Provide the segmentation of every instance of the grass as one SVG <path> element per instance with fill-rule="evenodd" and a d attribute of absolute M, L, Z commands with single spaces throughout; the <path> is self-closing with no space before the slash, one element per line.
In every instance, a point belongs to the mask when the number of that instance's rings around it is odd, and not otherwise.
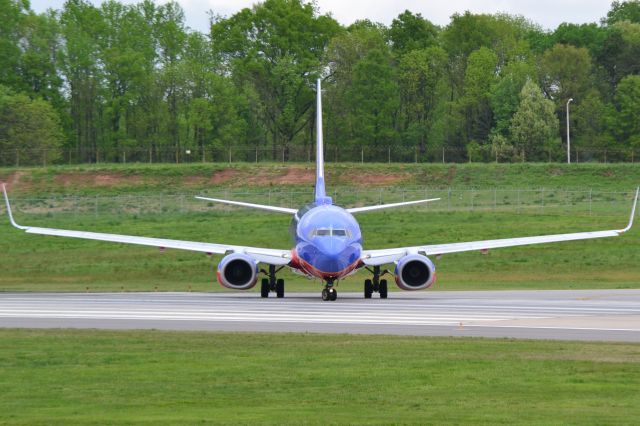
<path fill-rule="evenodd" d="M 117 332 L 105 331 L 23 330 L 0 329 L 0 423 L 32 425 L 47 424 L 102 424 L 125 423 L 180 424 L 210 423 L 229 424 L 570 424 L 636 424 L 640 414 L 640 346 L 636 344 L 615 344 L 472 339 L 290 334 L 232 334 L 146 331 Z"/>
<path fill-rule="evenodd" d="M 312 163 L 283 164 L 279 163 L 240 163 L 229 165 L 217 163 L 211 164 L 112 164 L 61 166 L 42 168 L 0 168 L 0 181 L 11 182 L 11 190 L 15 195 L 46 196 L 51 194 L 62 195 L 101 195 L 199 192 L 206 190 L 259 188 L 276 190 L 289 189 L 311 190 L 313 185 L 314 167 Z M 327 163 L 327 189 L 334 190 L 374 187 L 432 188 L 460 188 L 593 188 L 599 190 L 630 190 L 640 184 L 640 166 L 636 164 L 528 164 L 383 164 Z"/>

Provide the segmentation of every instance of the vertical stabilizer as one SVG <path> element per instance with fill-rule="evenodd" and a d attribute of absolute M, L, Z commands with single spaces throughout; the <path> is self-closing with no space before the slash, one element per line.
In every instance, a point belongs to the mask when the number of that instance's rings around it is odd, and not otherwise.
<path fill-rule="evenodd" d="M 317 115 L 316 122 L 316 133 L 317 139 L 316 146 L 317 150 L 316 155 L 316 173 L 315 196 L 315 203 L 318 205 L 327 204 L 331 204 L 332 202 L 331 198 L 326 196 L 324 173 L 324 161 L 323 138 L 322 112 L 321 87 L 321 80 L 317 79 L 317 104 L 316 111 Z"/>

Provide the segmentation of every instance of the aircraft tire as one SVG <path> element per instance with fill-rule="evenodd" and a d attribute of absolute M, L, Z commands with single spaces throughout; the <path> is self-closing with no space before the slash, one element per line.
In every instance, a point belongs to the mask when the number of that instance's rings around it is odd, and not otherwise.
<path fill-rule="evenodd" d="M 269 294 L 269 279 L 267 278 L 263 278 L 261 281 L 261 297 L 264 298 L 268 298 Z"/>
<path fill-rule="evenodd" d="M 334 289 L 332 289 L 329 293 L 329 300 L 332 301 L 336 301 L 337 299 L 337 291 Z"/>
<path fill-rule="evenodd" d="M 367 278 L 364 282 L 364 298 L 367 299 L 368 299 L 372 298 L 373 290 L 373 285 L 372 280 L 368 279 Z"/>
<path fill-rule="evenodd" d="M 330 299 L 330 295 L 328 289 L 326 289 L 326 288 L 322 290 L 322 300 L 325 301 L 329 301 Z"/>
<path fill-rule="evenodd" d="M 276 290 L 277 298 L 284 298 L 285 290 L 285 284 L 284 279 L 278 279 L 276 283 Z"/>
<path fill-rule="evenodd" d="M 380 280 L 379 292 L 381 300 L 382 299 L 386 299 L 388 296 L 388 284 L 387 280 L 383 279 L 384 280 Z"/>

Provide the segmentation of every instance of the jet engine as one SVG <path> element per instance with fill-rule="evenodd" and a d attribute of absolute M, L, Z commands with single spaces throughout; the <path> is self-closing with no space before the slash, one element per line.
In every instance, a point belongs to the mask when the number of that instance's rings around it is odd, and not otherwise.
<path fill-rule="evenodd" d="M 253 258 L 241 253 L 235 253 L 225 256 L 218 265 L 217 272 L 217 278 L 219 283 L 223 286 L 231 289 L 240 290 L 247 290 L 253 288 L 257 281 L 259 269 L 257 263 Z"/>
<path fill-rule="evenodd" d="M 405 256 L 398 261 L 395 270 L 395 278 L 397 286 L 403 290 L 412 291 L 421 290 L 429 288 L 434 284 L 436 277 L 435 270 L 435 266 L 431 260 L 425 256 L 415 254 Z"/>

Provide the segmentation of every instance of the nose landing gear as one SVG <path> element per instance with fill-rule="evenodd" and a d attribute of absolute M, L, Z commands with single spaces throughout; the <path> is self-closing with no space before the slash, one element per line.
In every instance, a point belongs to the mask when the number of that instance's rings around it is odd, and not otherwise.
<path fill-rule="evenodd" d="M 322 300 L 325 301 L 336 301 L 337 299 L 337 292 L 333 286 L 334 282 L 334 279 L 327 279 L 327 282 L 322 292 Z"/>

